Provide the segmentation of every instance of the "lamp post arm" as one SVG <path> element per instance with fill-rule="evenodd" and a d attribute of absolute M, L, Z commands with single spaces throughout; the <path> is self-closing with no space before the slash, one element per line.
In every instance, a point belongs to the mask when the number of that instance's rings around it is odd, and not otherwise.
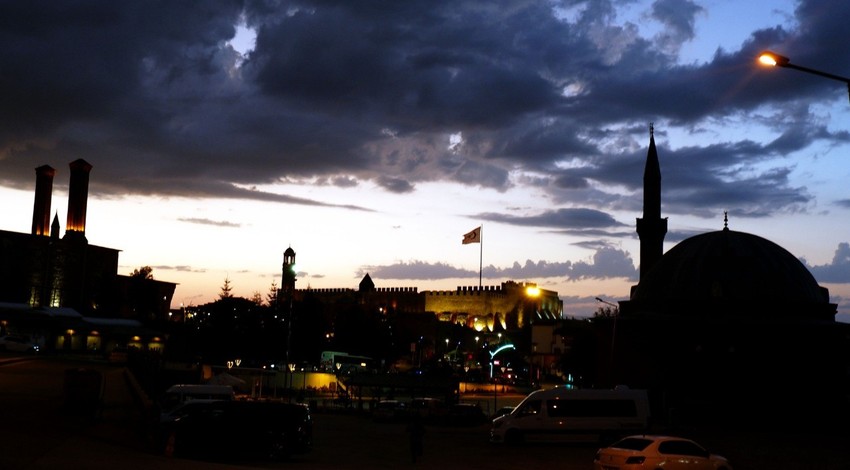
<path fill-rule="evenodd" d="M 850 78 L 845 77 L 798 65 L 786 62 L 785 64 L 776 64 L 782 67 L 789 68 L 808 73 L 820 76 L 826 78 L 842 82 L 846 84 L 848 89 L 848 99 L 850 99 Z"/>
<path fill-rule="evenodd" d="M 790 68 L 809 73 L 834 80 L 843 82 L 846 84 L 850 85 L 850 78 L 845 77 L 802 66 L 790 63 L 788 63 L 779 66 Z"/>

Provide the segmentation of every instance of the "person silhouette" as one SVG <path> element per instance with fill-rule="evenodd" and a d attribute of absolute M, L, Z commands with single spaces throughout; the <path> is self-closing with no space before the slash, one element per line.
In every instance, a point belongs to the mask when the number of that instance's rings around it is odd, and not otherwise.
<path fill-rule="evenodd" d="M 413 412 L 407 426 L 407 430 L 410 442 L 411 462 L 416 463 L 417 459 L 422 457 L 423 453 L 425 428 L 419 413 L 415 411 Z"/>

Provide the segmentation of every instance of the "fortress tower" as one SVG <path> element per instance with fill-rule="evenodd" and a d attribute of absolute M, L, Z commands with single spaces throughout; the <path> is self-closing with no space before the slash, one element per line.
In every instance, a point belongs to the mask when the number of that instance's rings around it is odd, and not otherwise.
<path fill-rule="evenodd" d="M 295 271 L 295 258 L 296 254 L 293 249 L 290 247 L 283 252 L 282 277 L 280 291 L 280 295 L 290 296 L 294 293 L 295 289 L 296 274 Z"/>

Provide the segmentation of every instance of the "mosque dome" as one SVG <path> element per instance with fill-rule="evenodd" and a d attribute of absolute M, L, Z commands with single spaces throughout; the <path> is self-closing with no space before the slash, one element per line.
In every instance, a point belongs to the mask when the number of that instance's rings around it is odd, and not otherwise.
<path fill-rule="evenodd" d="M 773 242 L 752 234 L 725 230 L 707 233 L 684 240 L 664 254 L 632 290 L 631 299 L 622 305 L 623 312 L 654 312 L 663 314 L 762 317 L 834 320 L 836 305 L 829 303 L 828 290 L 820 286 L 806 267 L 788 251 Z"/>

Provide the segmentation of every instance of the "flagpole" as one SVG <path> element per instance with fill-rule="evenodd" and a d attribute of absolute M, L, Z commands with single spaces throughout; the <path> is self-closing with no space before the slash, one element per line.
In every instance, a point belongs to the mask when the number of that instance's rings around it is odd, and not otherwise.
<path fill-rule="evenodd" d="M 479 271 L 479 291 L 481 291 L 482 285 L 483 258 L 483 223 L 480 227 L 480 248 Z"/>

